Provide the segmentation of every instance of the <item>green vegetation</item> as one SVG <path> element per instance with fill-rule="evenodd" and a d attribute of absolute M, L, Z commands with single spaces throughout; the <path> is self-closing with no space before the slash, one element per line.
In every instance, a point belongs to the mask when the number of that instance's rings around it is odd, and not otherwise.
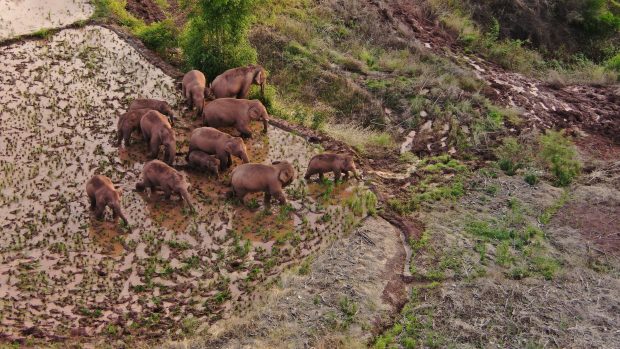
<path fill-rule="evenodd" d="M 420 171 L 425 174 L 423 179 L 418 185 L 410 186 L 406 197 L 402 197 L 388 200 L 388 206 L 400 214 L 405 214 L 410 213 L 419 209 L 420 205 L 426 202 L 432 202 L 444 200 L 456 200 L 465 194 L 465 188 L 464 181 L 469 169 L 461 162 L 452 158 L 448 155 L 442 155 L 434 157 L 426 158 L 420 162 Z M 443 179 L 443 174 L 456 174 L 456 176 L 451 177 L 447 180 Z"/>
<path fill-rule="evenodd" d="M 428 348 L 438 348 L 451 347 L 446 338 L 441 334 L 433 330 L 434 325 L 433 322 L 434 307 L 417 307 L 423 304 L 423 300 L 421 294 L 426 291 L 424 288 L 414 288 L 409 303 L 406 304 L 401 313 L 402 318 L 389 329 L 375 339 L 373 348 L 377 349 L 398 348 L 400 347 L 410 349 L 421 347 Z M 432 285 L 428 289 L 432 289 Z"/>
<path fill-rule="evenodd" d="M 576 176 L 580 173 L 581 165 L 577 157 L 577 152 L 571 141 L 567 139 L 561 132 L 550 131 L 545 135 L 541 136 L 540 141 L 542 149 L 540 155 L 548 170 L 550 170 L 554 177 L 555 184 L 559 186 L 566 186 L 570 184 Z"/>
<path fill-rule="evenodd" d="M 187 64 L 191 67 L 200 70 L 212 79 L 227 69 L 234 67 L 243 66 L 256 62 L 257 56 L 256 50 L 250 44 L 247 37 L 249 28 L 252 21 L 252 15 L 256 4 L 256 0 L 197 0 L 192 9 L 185 32 L 182 35 L 181 44 Z"/>
<path fill-rule="evenodd" d="M 555 185 L 560 186 L 568 186 L 580 173 L 581 166 L 576 149 L 569 139 L 559 132 L 549 130 L 546 134 L 533 138 L 518 140 L 513 137 L 508 137 L 503 140 L 503 144 L 496 149 L 495 153 L 498 159 L 498 165 L 506 174 L 511 176 L 516 174 L 518 170 L 528 167 L 524 179 L 529 185 L 535 185 L 539 180 L 537 175 L 532 166 L 536 165 L 545 170 L 549 171 Z"/>

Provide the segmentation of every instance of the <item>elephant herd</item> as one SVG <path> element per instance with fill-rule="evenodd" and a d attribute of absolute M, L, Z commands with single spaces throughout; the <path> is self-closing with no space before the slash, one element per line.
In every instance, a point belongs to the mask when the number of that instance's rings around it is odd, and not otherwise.
<path fill-rule="evenodd" d="M 274 198 L 281 204 L 287 203 L 283 190 L 296 178 L 296 172 L 289 161 L 275 161 L 270 165 L 251 163 L 246 150 L 244 139 L 252 136 L 249 125 L 251 121 L 261 121 L 264 126 L 263 132 L 267 132 L 269 116 L 263 104 L 257 100 L 246 100 L 252 84 L 259 85 L 263 94 L 266 81 L 266 72 L 259 64 L 227 70 L 218 76 L 207 87 L 207 79 L 201 71 L 193 70 L 185 74 L 182 81 L 183 95 L 190 107 L 195 109 L 205 126 L 194 129 L 191 134 L 186 159 L 189 166 L 209 172 L 217 177 L 232 165 L 232 155 L 244 162 L 231 171 L 230 184 L 232 189 L 229 194 L 243 200 L 248 193 L 264 192 L 265 206 Z M 117 125 L 117 146 L 129 146 L 133 131 L 140 131 L 148 147 L 148 157 L 152 159 L 145 164 L 142 171 L 142 180 L 136 184 L 136 191 L 161 190 L 167 200 L 174 193 L 186 201 L 191 210 L 196 211 L 189 193 L 189 185 L 184 176 L 173 167 L 176 159 L 176 139 L 172 128 L 177 117 L 168 102 L 151 99 L 136 99 L 130 105 L 128 111 L 119 117 Z M 86 191 L 90 201 L 90 208 L 95 211 L 96 219 L 102 219 L 106 206 L 111 208 L 114 219 L 119 218 L 127 225 L 127 220 L 121 210 L 120 195 L 109 178 L 102 175 L 95 175 L 86 183 Z M 319 154 L 310 159 L 305 177 L 306 181 L 316 173 L 322 180 L 324 173 L 333 172 L 337 181 L 344 172 L 344 180 L 348 179 L 350 171 L 359 180 L 352 156 L 343 154 Z M 221 127 L 234 127 L 242 137 L 236 137 L 217 129 Z M 157 159 L 161 146 L 164 151 L 163 162 Z"/>

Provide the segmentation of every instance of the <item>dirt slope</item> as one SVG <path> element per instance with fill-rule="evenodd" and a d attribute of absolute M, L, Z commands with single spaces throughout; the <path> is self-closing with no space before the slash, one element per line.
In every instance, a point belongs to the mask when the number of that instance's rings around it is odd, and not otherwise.
<path fill-rule="evenodd" d="M 468 65 L 475 70 L 477 76 L 488 83 L 491 88 L 485 91 L 486 96 L 501 105 L 518 107 L 522 110 L 524 119 L 529 126 L 546 128 L 553 127 L 564 128 L 577 125 L 587 131 L 608 137 L 616 143 L 620 145 L 620 86 L 587 86 L 583 85 L 554 87 L 543 81 L 517 73 L 507 71 L 492 63 L 471 55 L 465 56 L 455 40 L 455 36 L 446 32 L 436 20 L 430 19 L 429 15 L 423 11 L 423 6 L 402 0 L 368 0 L 383 14 L 386 20 L 393 28 L 422 43 L 434 53 L 446 56 L 457 62 Z"/>

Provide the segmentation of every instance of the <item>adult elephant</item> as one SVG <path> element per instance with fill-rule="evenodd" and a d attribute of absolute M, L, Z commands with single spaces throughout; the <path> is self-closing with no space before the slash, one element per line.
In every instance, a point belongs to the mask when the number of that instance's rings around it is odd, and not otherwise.
<path fill-rule="evenodd" d="M 262 121 L 264 128 L 263 132 L 267 132 L 268 124 L 268 114 L 266 109 L 260 101 L 256 100 L 252 100 L 228 98 L 220 98 L 209 103 L 204 107 L 202 118 L 204 124 L 211 127 L 226 127 L 231 126 L 238 130 L 243 138 L 248 138 L 252 136 L 250 128 L 250 121 L 255 120 Z"/>
<path fill-rule="evenodd" d="M 159 152 L 160 146 L 164 146 L 165 155 L 164 156 L 164 160 L 168 165 L 173 165 L 176 154 L 176 140 L 174 132 L 167 118 L 163 115 L 155 110 L 151 110 L 144 115 L 140 120 L 140 126 L 144 140 L 147 142 L 149 149 L 149 157 L 152 159 L 156 159 Z"/>
<path fill-rule="evenodd" d="M 158 160 L 153 160 L 146 163 L 143 168 L 141 182 L 136 183 L 136 191 L 143 191 L 150 187 L 152 193 L 156 188 L 164 192 L 165 199 L 170 199 L 172 193 L 176 193 L 183 199 L 184 199 L 192 211 L 196 211 L 188 191 L 189 189 L 189 185 L 182 174 L 163 162 Z"/>
<path fill-rule="evenodd" d="M 190 106 L 196 108 L 197 115 L 199 115 L 203 112 L 204 101 L 208 94 L 208 90 L 206 88 L 206 79 L 205 75 L 201 72 L 197 70 L 192 70 L 184 75 L 182 82 L 182 90 L 183 94 L 187 101 Z"/>
<path fill-rule="evenodd" d="M 264 98 L 264 87 L 266 83 L 266 71 L 261 65 L 250 65 L 249 66 L 230 69 L 217 76 L 212 82 L 210 86 L 211 91 L 216 98 L 232 98 L 247 99 L 250 88 L 252 84 L 259 85 L 261 89 L 261 94 Z"/>
<path fill-rule="evenodd" d="M 128 111 L 140 109 L 149 109 L 156 110 L 164 115 L 168 117 L 169 123 L 173 126 L 175 121 L 177 118 L 174 112 L 169 104 L 165 101 L 154 99 L 146 99 L 140 98 L 132 101 L 129 107 Z"/>
<path fill-rule="evenodd" d="M 87 182 L 86 187 L 87 196 L 89 197 L 91 211 L 94 210 L 96 218 L 100 220 L 103 218 L 105 207 L 107 206 L 111 208 L 113 212 L 113 218 L 115 219 L 119 216 L 126 226 L 128 222 L 121 210 L 121 197 L 119 192 L 117 191 L 112 182 L 108 177 L 101 175 L 95 175 Z"/>
<path fill-rule="evenodd" d="M 231 183 L 234 195 L 243 202 L 245 197 L 249 193 L 260 192 L 264 192 L 265 205 L 269 205 L 271 200 L 272 196 L 282 204 L 286 204 L 286 199 L 282 189 L 289 185 L 296 178 L 296 172 L 291 164 L 286 161 L 274 161 L 271 165 L 257 164 L 244 164 L 237 167 L 232 171 L 231 178 Z"/>
<path fill-rule="evenodd" d="M 199 150 L 209 154 L 216 155 L 220 162 L 220 170 L 224 171 L 232 165 L 232 154 L 240 159 L 245 163 L 249 162 L 246 148 L 242 138 L 229 135 L 214 128 L 208 127 L 200 127 L 191 132 L 188 156 L 193 150 Z"/>

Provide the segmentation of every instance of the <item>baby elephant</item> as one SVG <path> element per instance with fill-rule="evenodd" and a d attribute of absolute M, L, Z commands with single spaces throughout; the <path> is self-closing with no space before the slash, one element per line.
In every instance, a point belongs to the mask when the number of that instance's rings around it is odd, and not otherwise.
<path fill-rule="evenodd" d="M 335 176 L 335 180 L 339 180 L 342 172 L 344 172 L 344 179 L 347 180 L 349 176 L 349 171 L 352 172 L 354 177 L 359 180 L 356 170 L 352 155 L 336 154 L 326 154 L 315 155 L 309 162 L 307 171 L 304 177 L 307 180 L 313 175 L 318 173 L 320 180 L 323 180 L 323 174 L 327 172 L 333 172 Z"/>
<path fill-rule="evenodd" d="M 204 108 L 202 116 L 203 124 L 214 128 L 222 127 L 233 126 L 241 133 L 241 137 L 248 138 L 252 136 L 250 129 L 250 121 L 255 120 L 262 121 L 264 128 L 263 132 L 267 132 L 268 124 L 268 114 L 263 104 L 257 100 L 252 100 L 228 98 L 221 98 L 208 103 Z"/>
<path fill-rule="evenodd" d="M 187 154 L 187 159 L 188 163 L 193 167 L 201 169 L 204 169 L 213 174 L 217 177 L 219 177 L 219 172 L 220 160 L 216 156 L 208 154 L 199 150 L 195 150 Z"/>
<path fill-rule="evenodd" d="M 168 117 L 169 123 L 174 126 L 174 121 L 177 119 L 171 107 L 167 102 L 159 100 L 153 99 L 135 99 L 130 105 L 128 111 L 139 109 L 147 109 L 156 110 Z"/>
<path fill-rule="evenodd" d="M 208 154 L 214 154 L 220 161 L 220 171 L 224 171 L 232 165 L 232 155 L 238 157 L 245 163 L 249 162 L 246 148 L 243 139 L 239 137 L 235 137 L 210 127 L 200 127 L 192 131 L 190 139 L 189 152 L 196 150 L 202 151 Z"/>
<path fill-rule="evenodd" d="M 168 165 L 173 165 L 176 154 L 176 138 L 171 126 L 165 116 L 154 110 L 150 110 L 140 119 L 140 126 L 144 140 L 148 143 L 149 151 L 149 157 L 153 159 L 157 158 L 160 146 L 163 145 L 165 150 L 164 160 Z"/>
<path fill-rule="evenodd" d="M 273 195 L 281 204 L 286 204 L 286 199 L 283 192 L 283 188 L 289 185 L 296 178 L 296 172 L 291 164 L 286 161 L 277 161 L 269 165 L 259 164 L 253 163 L 240 165 L 233 170 L 231 175 L 232 193 L 243 201 L 247 193 L 264 192 L 265 205 L 269 205 Z"/>
<path fill-rule="evenodd" d="M 205 75 L 201 72 L 197 70 L 192 70 L 184 75 L 182 82 L 182 88 L 183 94 L 190 106 L 191 107 L 195 107 L 199 116 L 202 113 L 204 104 L 205 97 L 208 97 L 208 91 L 206 88 L 206 79 Z"/>
<path fill-rule="evenodd" d="M 134 109 L 125 113 L 120 116 L 117 125 L 117 146 L 121 147 L 120 146 L 123 141 L 126 148 L 129 144 L 131 139 L 131 134 L 135 131 L 140 129 L 140 120 L 145 114 L 152 109 Z"/>
<path fill-rule="evenodd" d="M 158 160 L 152 160 L 145 164 L 142 171 L 143 181 L 136 184 L 136 191 L 143 191 L 147 188 L 151 188 L 151 192 L 158 189 L 163 191 L 166 199 L 170 199 L 171 193 L 176 193 L 186 201 L 192 211 L 196 211 L 191 201 L 188 191 L 189 186 L 182 174 L 177 171 L 163 162 Z"/>
<path fill-rule="evenodd" d="M 114 220 L 119 216 L 126 226 L 128 223 L 126 218 L 122 212 L 120 206 L 120 195 L 109 178 L 102 175 L 95 175 L 86 183 L 86 192 L 90 201 L 90 209 L 95 211 L 96 219 L 102 219 L 106 205 L 112 208 Z"/>

